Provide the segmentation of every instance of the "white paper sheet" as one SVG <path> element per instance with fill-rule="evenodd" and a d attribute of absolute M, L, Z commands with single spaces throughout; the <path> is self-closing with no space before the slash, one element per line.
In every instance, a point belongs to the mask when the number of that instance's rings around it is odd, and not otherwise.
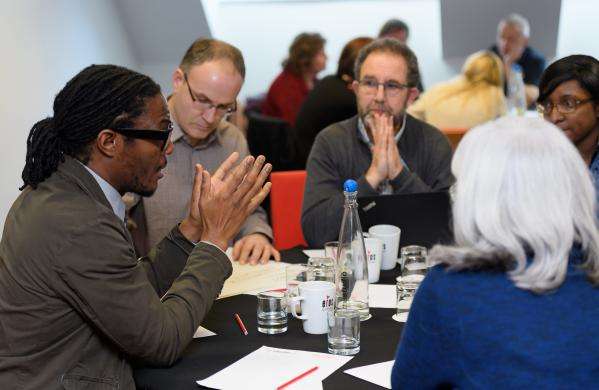
<path fill-rule="evenodd" d="M 369 306 L 376 308 L 396 308 L 396 285 L 373 284 L 369 284 Z"/>
<path fill-rule="evenodd" d="M 321 257 L 319 258 L 325 257 L 325 250 L 323 249 L 306 249 L 308 250 L 303 250 L 303 253 L 309 257 Z"/>
<path fill-rule="evenodd" d="M 317 370 L 285 388 L 286 390 L 313 389 L 322 390 L 322 380 L 331 374 L 353 358 L 349 356 L 341 356 L 323 353 L 275 348 L 263 346 L 213 375 L 203 380 L 198 380 L 197 384 L 215 389 L 232 390 L 244 389 L 251 390 L 274 389 L 292 379 L 318 365 Z"/>
<path fill-rule="evenodd" d="M 247 264 L 241 265 L 239 262 L 231 260 L 233 268 L 233 273 L 225 282 L 222 290 L 219 299 L 241 294 L 284 288 L 286 287 L 285 268 L 288 264 L 286 263 L 271 261 L 266 264 L 259 264 L 253 265 Z"/>
<path fill-rule="evenodd" d="M 391 390 L 391 373 L 394 362 L 394 360 L 389 361 L 350 369 L 343 371 L 346 373 L 359 378 L 375 384 L 386 388 Z"/>
<path fill-rule="evenodd" d="M 212 336 L 216 335 L 217 334 L 201 326 L 199 326 L 193 336 L 193 338 L 200 338 Z"/>

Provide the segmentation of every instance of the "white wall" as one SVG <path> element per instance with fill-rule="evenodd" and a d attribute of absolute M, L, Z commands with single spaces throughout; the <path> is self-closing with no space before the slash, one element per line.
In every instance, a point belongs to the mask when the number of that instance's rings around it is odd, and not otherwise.
<path fill-rule="evenodd" d="M 0 51 L 2 58 L 0 77 L 0 117 L 2 154 L 0 168 L 0 228 L 3 227 L 7 212 L 19 192 L 18 188 L 22 182 L 20 178 L 25 159 L 26 139 L 30 129 L 35 122 L 52 114 L 52 104 L 54 97 L 70 78 L 86 66 L 95 63 L 113 63 L 136 68 L 136 64 L 131 52 L 112 1 L 99 0 L 72 1 L 68 0 L 21 0 L 0 2 Z"/>
<path fill-rule="evenodd" d="M 418 56 L 425 87 L 450 78 L 459 72 L 464 58 L 442 59 L 440 0 L 401 0 L 389 1 L 381 0 L 313 2 L 292 1 L 285 3 L 241 1 L 204 0 L 205 10 L 215 37 L 228 41 L 239 47 L 244 54 L 248 72 L 245 85 L 241 92 L 242 97 L 264 92 L 281 69 L 280 64 L 286 55 L 288 47 L 294 36 L 303 31 L 318 31 L 327 39 L 326 51 L 329 57 L 327 69 L 321 74 L 333 73 L 342 47 L 349 40 L 360 35 L 375 36 L 383 22 L 392 17 L 397 17 L 406 21 L 412 30 L 409 44 Z M 599 57 L 599 25 L 596 21 L 597 0 L 562 0 L 557 53 L 557 58 L 574 53 L 585 53 Z M 543 34 L 543 26 L 532 26 L 533 34 Z M 488 43 L 493 44 L 494 36 L 488 36 Z"/>
<path fill-rule="evenodd" d="M 597 20 L 599 4 L 598 0 L 562 0 L 561 17 L 558 33 L 557 54 L 557 58 L 561 58 L 568 55 L 575 54 L 586 54 L 599 58 L 599 24 Z"/>
<path fill-rule="evenodd" d="M 417 54 L 426 85 L 449 78 L 454 72 L 454 68 L 442 60 L 441 39 L 440 9 L 438 0 L 373 1 L 321 2 L 257 3 L 232 3 L 222 2 L 216 7 L 213 2 L 207 16 L 213 19 L 213 36 L 232 43 L 240 48 L 244 54 L 247 68 L 246 83 L 240 95 L 247 96 L 266 91 L 274 78 L 281 70 L 280 63 L 286 56 L 288 48 L 294 36 L 303 31 L 315 31 L 320 33 L 328 40 L 325 49 L 329 58 L 327 68 L 322 74 L 335 73 L 338 58 L 342 48 L 346 42 L 358 36 L 376 36 L 383 23 L 391 17 L 398 17 L 408 22 L 411 29 L 409 44 Z"/>

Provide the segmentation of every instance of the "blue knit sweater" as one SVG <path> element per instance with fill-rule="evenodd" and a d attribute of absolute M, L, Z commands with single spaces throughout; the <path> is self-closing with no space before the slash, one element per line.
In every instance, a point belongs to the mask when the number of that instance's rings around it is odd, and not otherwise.
<path fill-rule="evenodd" d="M 541 295 L 517 288 L 505 273 L 489 271 L 448 272 L 442 265 L 431 269 L 417 292 L 401 339 L 392 373 L 393 389 L 424 389 L 447 385 L 452 388 L 469 389 L 500 389 L 505 388 L 556 389 L 571 388 L 582 389 L 599 388 L 599 288 L 594 288 L 581 271 L 570 264 L 565 282 L 555 291 Z"/>

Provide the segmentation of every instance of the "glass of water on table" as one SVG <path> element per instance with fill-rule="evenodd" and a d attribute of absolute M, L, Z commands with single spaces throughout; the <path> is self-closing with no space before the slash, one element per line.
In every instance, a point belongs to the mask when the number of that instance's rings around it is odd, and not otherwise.
<path fill-rule="evenodd" d="M 277 334 L 286 332 L 288 320 L 287 315 L 287 299 L 284 291 L 265 291 L 257 295 L 257 328 L 259 332 L 267 334 Z"/>
<path fill-rule="evenodd" d="M 401 322 L 406 322 L 414 296 L 420 284 L 424 278 L 428 270 L 427 257 L 427 248 L 419 246 L 412 245 L 401 248 L 401 255 L 400 259 L 401 269 L 401 275 L 396 280 L 396 294 L 397 300 L 396 309 L 396 313 L 393 317 L 394 320 Z"/>

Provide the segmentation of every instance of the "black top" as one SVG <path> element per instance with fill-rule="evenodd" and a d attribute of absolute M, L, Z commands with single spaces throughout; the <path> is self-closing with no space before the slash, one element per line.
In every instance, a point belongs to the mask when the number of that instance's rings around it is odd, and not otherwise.
<path fill-rule="evenodd" d="M 540 81 L 541 76 L 545 68 L 546 64 L 545 59 L 541 53 L 531 47 L 527 46 L 519 60 L 516 63 L 522 67 L 524 84 L 534 85 L 538 86 Z M 501 58 L 497 45 L 493 45 L 490 49 Z"/>
<path fill-rule="evenodd" d="M 297 157 L 298 165 L 304 168 L 311 148 L 317 134 L 323 129 L 332 124 L 349 118 L 357 114 L 356 100 L 355 95 L 348 87 L 346 83 L 336 75 L 328 75 L 316 84 L 303 103 L 296 119 L 295 129 L 296 137 Z"/>

